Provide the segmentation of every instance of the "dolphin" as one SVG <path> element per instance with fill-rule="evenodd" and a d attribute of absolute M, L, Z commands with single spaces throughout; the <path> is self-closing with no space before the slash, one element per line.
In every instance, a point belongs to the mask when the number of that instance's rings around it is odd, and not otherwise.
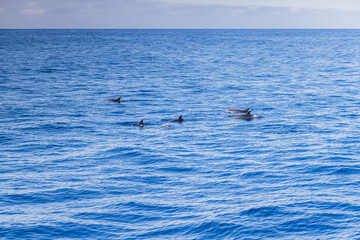
<path fill-rule="evenodd" d="M 250 108 L 247 108 L 243 110 L 232 109 L 226 110 L 226 112 L 231 113 L 245 113 L 249 112 Z"/>
<path fill-rule="evenodd" d="M 181 115 L 177 118 L 179 119 L 173 120 L 169 121 L 171 122 L 181 122 L 185 120 L 181 117 L 183 116 Z"/>
<path fill-rule="evenodd" d="M 116 99 L 108 99 L 103 101 L 112 102 L 118 102 L 116 103 L 124 102 L 120 100 L 122 98 L 120 97 Z"/>
<path fill-rule="evenodd" d="M 241 115 L 230 116 L 229 118 L 242 119 L 248 119 L 257 118 L 261 118 L 261 116 L 251 114 L 251 111 L 249 111 L 245 114 Z"/>
<path fill-rule="evenodd" d="M 142 127 L 146 125 L 146 124 L 143 123 L 143 120 L 142 120 L 137 124 L 132 126 L 141 127 Z"/>

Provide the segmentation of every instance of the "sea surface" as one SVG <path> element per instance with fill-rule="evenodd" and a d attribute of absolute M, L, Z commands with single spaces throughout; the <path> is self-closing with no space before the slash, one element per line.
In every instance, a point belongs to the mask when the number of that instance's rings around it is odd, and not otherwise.
<path fill-rule="evenodd" d="M 0 239 L 307 239 L 360 239 L 360 30 L 0 30 Z M 228 118 L 236 114 L 226 113 L 226 109 L 242 109 L 251 107 L 251 113 L 263 117 L 249 120 Z M 181 123 L 169 122 L 181 115 L 186 121 Z M 146 125 L 142 128 L 133 126 L 143 119 Z M 121 97 L 121 103 L 103 101 Z"/>

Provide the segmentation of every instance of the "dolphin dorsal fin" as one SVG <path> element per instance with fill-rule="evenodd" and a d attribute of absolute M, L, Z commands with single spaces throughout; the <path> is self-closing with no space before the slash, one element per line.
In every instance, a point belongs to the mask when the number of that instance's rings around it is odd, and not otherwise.
<path fill-rule="evenodd" d="M 182 117 L 182 116 L 181 114 L 178 118 L 178 120 L 183 120 Z"/>
<path fill-rule="evenodd" d="M 143 125 L 143 120 L 142 120 L 137 124 L 139 125 Z"/>
<path fill-rule="evenodd" d="M 250 108 L 247 108 L 243 111 L 248 112 L 249 112 Z"/>

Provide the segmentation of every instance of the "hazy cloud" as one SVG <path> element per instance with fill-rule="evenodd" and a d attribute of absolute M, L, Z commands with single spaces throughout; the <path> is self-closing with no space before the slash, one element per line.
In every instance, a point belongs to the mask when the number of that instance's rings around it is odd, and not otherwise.
<path fill-rule="evenodd" d="M 21 12 L 24 14 L 37 15 L 41 15 L 45 13 L 45 9 L 41 8 L 25 8 L 27 9 L 23 9 Z"/>
<path fill-rule="evenodd" d="M 27 5 L 28 5 L 27 8 L 22 9 L 21 12 L 23 14 L 28 15 L 26 14 L 33 15 L 41 15 L 45 13 L 45 9 L 40 7 L 39 8 L 37 2 L 28 2 Z"/>

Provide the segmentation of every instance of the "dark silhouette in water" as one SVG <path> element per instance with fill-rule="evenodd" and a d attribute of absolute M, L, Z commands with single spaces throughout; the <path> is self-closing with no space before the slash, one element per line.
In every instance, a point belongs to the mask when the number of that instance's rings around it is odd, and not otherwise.
<path fill-rule="evenodd" d="M 142 127 L 146 125 L 146 124 L 143 123 L 143 120 L 142 120 L 137 124 L 132 126 Z"/>
<path fill-rule="evenodd" d="M 232 109 L 226 110 L 226 112 L 231 113 L 245 113 L 249 112 L 250 108 L 247 108 L 243 110 Z"/>
<path fill-rule="evenodd" d="M 181 117 L 183 116 L 181 115 L 177 118 L 179 119 L 173 120 L 169 121 L 171 122 L 181 122 L 185 120 Z"/>
<path fill-rule="evenodd" d="M 247 119 L 256 118 L 260 118 L 262 117 L 257 115 L 253 115 L 252 116 L 251 111 L 249 111 L 245 114 L 241 115 L 230 116 L 229 118 L 242 119 Z"/>
<path fill-rule="evenodd" d="M 119 103 L 124 101 L 121 101 L 121 97 L 120 97 L 116 99 L 108 99 L 103 101 L 111 102 L 115 102 Z"/>

